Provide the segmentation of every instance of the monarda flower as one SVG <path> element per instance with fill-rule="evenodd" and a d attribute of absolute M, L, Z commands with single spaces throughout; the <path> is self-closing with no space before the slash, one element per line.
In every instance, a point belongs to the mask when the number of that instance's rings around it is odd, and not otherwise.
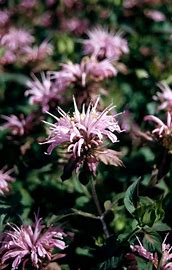
<path fill-rule="evenodd" d="M 162 145 L 166 148 L 171 152 L 172 150 L 172 117 L 170 112 L 167 112 L 167 120 L 166 124 L 161 120 L 157 117 L 152 115 L 148 115 L 144 117 L 144 120 L 146 120 L 154 122 L 156 124 L 156 128 L 152 131 L 152 133 L 158 140 L 159 138 L 161 142 L 162 140 Z"/>
<path fill-rule="evenodd" d="M 22 115 L 19 117 L 15 115 L 8 115 L 10 116 L 2 115 L 1 118 L 7 121 L 1 126 L 0 125 L 0 130 L 9 129 L 12 135 L 17 136 L 22 136 L 30 131 L 32 128 L 34 124 L 35 118 L 34 120 L 35 116 L 33 112 L 32 114 L 28 115 L 25 119 L 23 115 Z"/>
<path fill-rule="evenodd" d="M 86 58 L 83 58 L 80 64 L 75 64 L 71 62 L 70 62 L 66 64 L 61 64 L 62 68 L 62 70 L 58 72 L 50 72 L 53 78 L 54 78 L 61 81 L 68 82 L 68 84 L 72 83 L 76 83 L 78 86 L 79 84 L 83 87 L 85 87 L 88 82 L 93 81 L 101 81 L 105 79 L 106 78 L 116 76 L 117 72 L 115 68 L 112 64 L 110 60 L 106 59 L 102 61 L 98 62 L 94 57 L 90 58 L 88 57 L 84 57 Z"/>
<path fill-rule="evenodd" d="M 117 61 L 123 54 L 127 54 L 129 51 L 128 45 L 126 40 L 122 37 L 122 33 L 121 32 L 117 33 L 109 32 L 105 29 L 100 27 L 98 28 L 93 29 L 93 30 L 88 32 L 88 35 L 89 39 L 84 41 L 84 50 L 85 54 L 93 55 L 99 59 L 109 58 L 113 58 Z"/>
<path fill-rule="evenodd" d="M 26 47 L 23 48 L 23 51 L 26 63 L 27 62 L 34 62 L 44 60 L 47 56 L 52 55 L 53 51 L 53 49 L 51 45 L 45 40 L 39 46 L 35 46 L 31 47 L 30 46 Z"/>
<path fill-rule="evenodd" d="M 59 118 L 53 115 L 49 114 L 54 117 L 57 122 L 53 124 L 48 122 L 44 122 L 50 125 L 50 134 L 46 142 L 43 142 L 50 144 L 47 151 L 47 154 L 50 154 L 57 145 L 64 144 L 68 146 L 67 150 L 71 154 L 71 158 L 69 162 L 66 166 L 62 178 L 64 180 L 70 177 L 73 169 L 78 169 L 82 166 L 85 171 L 95 174 L 98 163 L 101 161 L 107 164 L 116 165 L 114 166 L 122 165 L 122 162 L 119 158 L 120 154 L 113 150 L 105 148 L 105 139 L 109 139 L 112 143 L 116 143 L 118 141 L 117 136 L 113 133 L 115 132 L 119 133 L 121 130 L 116 120 L 116 116 L 107 114 L 115 107 L 112 105 L 110 105 L 101 112 L 95 111 L 99 101 L 98 98 L 94 105 L 91 104 L 90 103 L 86 111 L 85 105 L 83 105 L 81 114 L 79 111 L 76 104 L 75 99 L 74 100 L 74 106 L 75 110 L 71 117 L 60 108 L 58 109 L 60 116 Z M 66 175 L 70 176 L 68 177 L 64 175 Z"/>
<path fill-rule="evenodd" d="M 89 100 L 95 101 L 97 96 L 100 92 L 105 92 L 100 85 L 100 82 L 107 78 L 116 76 L 117 72 L 116 68 L 113 66 L 111 61 L 107 59 L 99 62 L 93 57 L 89 58 L 90 57 L 84 57 L 80 64 L 75 64 L 71 62 L 66 64 L 62 64 L 62 70 L 55 72 L 50 72 L 51 78 L 54 79 L 65 87 L 73 86 L 73 91 L 77 101 L 79 108 L 85 103 Z"/>
<path fill-rule="evenodd" d="M 10 12 L 9 11 L 4 9 L 5 10 L 0 10 L 0 27 L 4 27 L 9 21 L 10 17 Z"/>
<path fill-rule="evenodd" d="M 14 182 L 16 180 L 11 176 L 10 175 L 13 171 L 13 169 L 11 169 L 7 170 L 6 166 L 0 170 L 0 195 L 4 195 L 10 191 L 10 183 Z"/>
<path fill-rule="evenodd" d="M 0 41 L 0 44 L 13 51 L 15 51 L 24 47 L 25 46 L 29 46 L 33 43 L 34 39 L 34 37 L 27 31 L 23 29 L 10 28 L 8 32 L 4 35 L 3 36 Z"/>
<path fill-rule="evenodd" d="M 146 16 L 154 21 L 159 22 L 165 21 L 166 19 L 165 15 L 161 12 L 157 10 L 145 10 L 144 12 L 145 16 Z"/>
<path fill-rule="evenodd" d="M 41 106 L 42 107 L 42 111 L 45 111 L 49 109 L 50 103 L 54 102 L 56 104 L 61 98 L 61 94 L 65 89 L 62 83 L 60 83 L 60 79 L 58 84 L 54 85 L 50 79 L 50 76 L 43 73 L 41 73 L 41 76 L 42 82 L 38 80 L 38 78 L 34 75 L 32 75 L 33 79 L 34 80 L 29 80 L 27 83 L 28 89 L 25 93 L 25 95 L 29 95 L 30 96 L 29 100 L 30 104 L 37 104 Z"/>
<path fill-rule="evenodd" d="M 158 82 L 158 87 L 160 88 L 161 92 L 156 92 L 158 93 L 154 96 L 153 97 L 154 100 L 159 101 L 161 102 L 160 106 L 157 108 L 160 110 L 165 110 L 172 111 L 172 91 L 170 87 L 165 83 L 164 82 L 160 82 L 159 84 Z"/>
<path fill-rule="evenodd" d="M 138 238 L 137 239 L 139 243 L 139 245 L 131 245 L 131 248 L 133 252 L 146 259 L 149 261 L 151 261 L 155 268 L 155 269 L 166 270 L 172 270 L 172 252 L 171 254 L 172 247 L 168 244 L 166 244 L 166 242 L 168 234 L 167 235 L 166 237 L 165 237 L 161 247 L 162 253 L 161 259 L 159 262 L 158 259 L 157 254 L 149 251 L 145 248 L 144 247 Z"/>
<path fill-rule="evenodd" d="M 64 237 L 65 235 L 59 228 L 53 227 L 46 228 L 42 223 L 42 218 L 36 218 L 35 222 L 32 226 L 30 225 L 23 225 L 19 227 L 15 225 L 10 225 L 11 229 L 8 231 L 3 233 L 5 236 L 3 241 L 1 244 L 0 252 L 1 258 L 1 264 L 10 265 L 12 270 L 18 269 L 19 265 L 23 267 L 22 269 L 29 269 L 25 266 L 30 265 L 35 269 L 42 269 L 42 267 L 46 265 L 55 257 L 56 259 L 65 255 L 63 254 L 53 254 L 54 249 L 57 248 L 64 251 L 65 247 Z"/>

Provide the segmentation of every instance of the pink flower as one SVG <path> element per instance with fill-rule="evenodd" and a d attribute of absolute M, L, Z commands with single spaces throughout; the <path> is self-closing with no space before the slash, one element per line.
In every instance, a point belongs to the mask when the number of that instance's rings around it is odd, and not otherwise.
<path fill-rule="evenodd" d="M 171 249 L 172 251 L 172 246 L 169 246 L 171 245 L 165 243 L 168 236 L 168 234 L 167 234 L 162 244 L 162 252 L 161 265 L 161 269 L 164 270 L 172 270 L 172 254 Z"/>
<path fill-rule="evenodd" d="M 109 58 L 119 59 L 121 55 L 126 54 L 130 51 L 129 50 L 127 42 L 123 37 L 122 39 L 122 34 L 121 32 L 114 34 L 113 32 L 109 32 L 105 29 L 100 27 L 98 28 L 93 29 L 93 30 L 88 32 L 88 35 L 89 39 L 84 41 L 84 50 L 85 54 L 91 54 L 100 59 Z"/>
<path fill-rule="evenodd" d="M 130 246 L 132 250 L 132 251 L 137 253 L 142 257 L 148 260 L 153 262 L 155 260 L 154 255 L 153 253 L 145 249 L 141 242 L 140 241 L 138 237 L 137 238 L 137 239 L 139 243 L 139 245 L 132 245 Z"/>
<path fill-rule="evenodd" d="M 21 0 L 18 6 L 19 10 L 22 11 L 28 11 L 28 10 L 36 8 L 38 5 L 38 1 L 36 0 Z"/>
<path fill-rule="evenodd" d="M 66 31 L 66 30 L 73 33 L 77 35 L 82 35 L 85 31 L 86 33 L 86 31 L 88 27 L 88 20 L 86 19 L 80 19 L 76 17 L 70 18 L 70 19 L 65 17 L 61 19 L 61 28 Z"/>
<path fill-rule="evenodd" d="M 171 137 L 172 133 L 172 120 L 171 115 L 168 111 L 167 116 L 167 123 L 165 124 L 157 117 L 152 115 L 148 115 L 144 117 L 144 120 L 147 121 L 147 120 L 150 121 L 156 122 L 154 123 L 158 126 L 152 131 L 153 135 L 154 133 L 158 135 L 160 138 L 166 136 L 166 135 L 170 135 Z"/>
<path fill-rule="evenodd" d="M 25 267 L 27 263 L 31 264 L 34 269 L 42 269 L 41 266 L 46 263 L 50 262 L 53 257 L 52 252 L 54 248 L 58 248 L 62 250 L 66 248 L 65 243 L 63 238 L 64 234 L 61 230 L 55 227 L 51 227 L 47 229 L 45 227 L 42 223 L 42 218 L 36 218 L 35 222 L 32 226 L 30 225 L 23 225 L 19 227 L 15 225 L 10 225 L 12 230 L 5 232 L 6 237 L 2 243 L 0 250 L 2 264 L 7 263 L 12 264 L 12 270 L 18 269 L 21 264 L 24 267 L 21 269 L 28 269 Z M 64 256 L 61 254 L 59 254 L 59 257 Z"/>
<path fill-rule="evenodd" d="M 0 130 L 8 129 L 10 130 L 12 135 L 19 136 L 23 136 L 23 135 L 28 133 L 32 128 L 35 123 L 35 116 L 34 112 L 28 115 L 25 119 L 23 115 L 20 115 L 20 117 L 14 116 L 16 115 L 11 115 L 7 116 L 3 115 L 0 117 L 5 120 L 6 120 L 6 124 L 5 122 L 1 127 L 0 125 Z"/>
<path fill-rule="evenodd" d="M 16 62 L 17 61 L 17 57 L 15 53 L 9 50 L 6 50 L 2 56 L 1 56 L 0 60 L 0 64 L 3 65 L 12 64 Z"/>
<path fill-rule="evenodd" d="M 9 22 L 10 14 L 11 13 L 7 10 L 0 10 L 0 26 L 3 27 Z"/>
<path fill-rule="evenodd" d="M 94 81 L 101 81 L 106 78 L 114 76 L 116 76 L 117 72 L 117 70 L 116 70 L 108 59 L 102 60 L 104 61 L 97 62 L 95 58 L 83 58 L 80 64 L 72 64 L 74 63 L 70 62 L 67 64 L 62 64 L 62 70 L 58 72 L 50 72 L 50 73 L 52 77 L 63 82 L 67 85 L 71 83 L 81 84 L 82 87 L 85 87 L 87 82 Z"/>
<path fill-rule="evenodd" d="M 15 135 L 17 135 L 22 136 L 24 133 L 24 129 L 25 123 L 26 125 L 25 119 L 20 120 L 17 116 L 13 115 L 8 116 L 2 115 L 1 118 L 2 118 L 7 121 L 7 122 L 0 127 L 1 131 L 3 129 L 10 129 L 12 134 Z"/>
<path fill-rule="evenodd" d="M 156 269 L 167 270 L 172 270 L 172 256 L 171 249 L 172 251 L 172 246 L 169 246 L 171 245 L 165 243 L 168 236 L 168 234 L 167 234 L 162 244 L 162 256 L 160 262 L 158 262 L 158 258 L 156 253 L 153 253 L 144 248 L 139 239 L 137 238 L 139 245 L 131 245 L 131 247 L 132 251 L 136 253 L 140 256 L 152 262 L 152 263 Z M 159 266 L 160 268 L 157 267 Z"/>
<path fill-rule="evenodd" d="M 145 10 L 144 13 L 147 17 L 157 22 L 161 22 L 166 20 L 166 19 L 165 15 L 161 12 L 157 10 Z"/>
<path fill-rule="evenodd" d="M 159 110 L 163 110 L 163 109 L 167 110 L 172 111 L 172 92 L 171 88 L 165 83 L 161 82 L 158 85 L 159 89 L 160 87 L 161 92 L 157 92 L 156 96 L 153 97 L 154 100 L 162 102 L 161 103 L 161 104 L 158 108 Z"/>
<path fill-rule="evenodd" d="M 20 29 L 10 28 L 8 32 L 4 35 L 3 36 L 0 41 L 0 44 L 11 50 L 15 50 L 23 48 L 24 46 L 28 46 L 32 44 L 34 40 L 34 37 L 27 31 L 23 29 Z"/>
<path fill-rule="evenodd" d="M 42 82 L 39 81 L 35 75 L 32 75 L 33 79 L 34 80 L 29 80 L 27 83 L 28 89 L 25 93 L 25 94 L 30 96 L 30 103 L 33 104 L 37 104 L 41 105 L 43 111 L 48 110 L 49 108 L 50 102 L 54 101 L 55 102 L 56 102 L 61 99 L 61 93 L 65 90 L 62 83 L 59 82 L 58 84 L 53 84 L 50 79 L 50 75 L 49 74 L 45 75 L 44 73 L 41 73 Z"/>
<path fill-rule="evenodd" d="M 53 49 L 51 45 L 50 45 L 46 40 L 42 42 L 39 46 L 35 46 L 31 47 L 30 46 L 23 48 L 23 51 L 25 55 L 26 60 L 24 61 L 29 62 L 31 61 L 32 62 L 44 60 L 48 55 L 52 55 L 53 51 Z"/>
<path fill-rule="evenodd" d="M 142 6 L 141 7 L 146 4 L 156 4 L 160 3 L 161 0 L 141 0 L 143 1 L 137 0 L 124 0 L 123 4 L 124 8 L 132 8 L 136 6 L 140 6 L 138 7 Z"/>
<path fill-rule="evenodd" d="M 112 164 L 117 166 L 122 163 L 119 160 L 117 152 L 111 150 L 112 152 L 108 151 L 108 149 L 104 148 L 104 143 L 105 139 L 109 139 L 113 143 L 118 141 L 117 137 L 113 132 L 122 132 L 116 120 L 114 115 L 107 115 L 115 106 L 110 105 L 102 112 L 97 112 L 96 109 L 99 100 L 98 98 L 96 102 L 93 107 L 90 103 L 87 110 L 85 110 L 85 105 L 83 105 L 82 112 L 80 113 L 77 107 L 76 103 L 74 98 L 74 106 L 75 110 L 72 116 L 70 116 L 63 111 L 60 107 L 58 110 L 61 117 L 59 118 L 53 115 L 52 115 L 57 122 L 54 124 L 48 122 L 44 122 L 50 125 L 50 134 L 46 142 L 43 142 L 51 145 L 48 148 L 47 152 L 49 155 L 58 144 L 68 143 L 68 150 L 71 154 L 72 158 L 76 163 L 74 167 L 79 166 L 83 163 L 87 167 L 89 171 L 95 173 L 97 165 L 99 160 L 101 160 L 106 164 Z M 103 155 L 106 156 L 106 160 L 103 159 Z"/>
<path fill-rule="evenodd" d="M 10 176 L 10 173 L 14 172 L 13 171 L 13 169 L 6 170 L 6 166 L 0 170 L 0 195 L 4 195 L 5 193 L 10 191 L 10 188 L 9 183 L 14 182 L 15 180 L 14 178 Z"/>

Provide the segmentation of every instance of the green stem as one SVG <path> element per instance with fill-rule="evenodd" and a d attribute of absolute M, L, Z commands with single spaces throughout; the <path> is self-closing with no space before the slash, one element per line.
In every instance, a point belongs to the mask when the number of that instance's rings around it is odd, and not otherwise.
<path fill-rule="evenodd" d="M 103 230 L 106 238 L 110 237 L 109 236 L 109 234 L 107 226 L 104 219 L 104 213 L 103 213 L 101 208 L 100 205 L 98 197 L 96 192 L 94 179 L 92 179 L 91 182 L 91 187 L 92 195 L 94 200 L 95 206 L 96 204 L 97 211 L 99 215 L 99 218 L 102 224 Z"/>

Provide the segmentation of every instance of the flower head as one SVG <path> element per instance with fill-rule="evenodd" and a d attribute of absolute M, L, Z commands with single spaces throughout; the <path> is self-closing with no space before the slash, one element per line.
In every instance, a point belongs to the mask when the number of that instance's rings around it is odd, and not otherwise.
<path fill-rule="evenodd" d="M 163 146 L 170 150 L 171 152 L 172 148 L 172 117 L 170 112 L 167 112 L 167 120 L 166 124 L 161 120 L 157 117 L 152 115 L 148 115 L 144 117 L 144 120 L 149 121 L 156 122 L 154 123 L 158 126 L 152 131 L 152 134 L 155 134 L 158 138 L 162 140 L 162 142 Z"/>
<path fill-rule="evenodd" d="M 91 54 L 101 59 L 108 58 L 110 58 L 119 59 L 121 55 L 128 53 L 129 51 L 128 45 L 126 40 L 122 37 L 122 33 L 118 33 L 114 34 L 113 32 L 109 32 L 105 29 L 100 27 L 98 28 L 93 29 L 93 30 L 88 32 L 88 35 L 89 39 L 84 41 L 84 50 L 85 54 Z"/>
<path fill-rule="evenodd" d="M 74 64 L 70 62 L 66 64 L 62 64 L 62 70 L 58 72 L 49 73 L 58 80 L 62 81 L 68 85 L 72 83 L 79 85 L 79 84 L 83 87 L 85 87 L 86 83 L 90 82 L 91 81 L 101 81 L 106 78 L 109 77 L 116 76 L 117 72 L 117 70 L 113 66 L 110 60 L 106 59 L 102 61 L 98 62 L 94 57 L 90 58 L 83 58 L 80 64 Z"/>
<path fill-rule="evenodd" d="M 42 218 L 36 218 L 35 222 L 32 226 L 30 225 L 23 225 L 19 227 L 15 225 L 10 225 L 11 230 L 5 232 L 6 236 L 4 240 L 0 249 L 1 259 L 2 263 L 12 263 L 12 270 L 18 269 L 19 265 L 23 265 L 23 269 L 27 269 L 25 267 L 26 263 L 31 264 L 34 269 L 41 269 L 42 264 L 50 262 L 53 257 L 52 252 L 54 248 L 58 248 L 62 250 L 66 248 L 65 243 L 63 238 L 64 234 L 61 230 L 55 227 L 51 227 L 47 229 L 45 227 L 42 223 Z"/>
<path fill-rule="evenodd" d="M 18 117 L 15 115 L 8 115 L 10 116 L 2 115 L 1 118 L 7 121 L 4 123 L 1 127 L 0 125 L 0 130 L 8 129 L 10 130 L 12 135 L 18 136 L 22 136 L 32 129 L 33 125 L 35 122 L 35 116 L 34 112 L 30 114 L 29 114 L 25 119 L 23 115 L 21 115 Z"/>
<path fill-rule="evenodd" d="M 132 245 L 130 246 L 132 250 L 132 251 L 137 253 L 142 257 L 148 260 L 153 261 L 154 259 L 154 254 L 151 252 L 145 249 L 141 242 L 140 241 L 138 237 L 137 238 L 137 239 L 139 243 L 139 245 Z"/>
<path fill-rule="evenodd" d="M 10 188 L 9 184 L 12 182 L 16 181 L 15 180 L 11 175 L 10 177 L 10 173 L 14 172 L 13 171 L 13 169 L 6 170 L 6 167 L 5 167 L 1 169 L 0 172 L 0 195 L 3 195 L 7 192 L 9 192 Z"/>
<path fill-rule="evenodd" d="M 52 54 L 53 50 L 52 46 L 45 40 L 46 41 L 44 41 L 39 45 L 41 46 L 37 46 L 29 47 L 31 46 L 25 47 L 23 48 L 23 52 L 24 52 L 26 60 L 24 61 L 29 62 L 31 61 L 32 62 L 44 60 L 47 56 Z"/>
<path fill-rule="evenodd" d="M 138 238 L 137 239 L 139 243 L 139 245 L 131 245 L 131 247 L 132 251 L 136 253 L 140 256 L 152 262 L 152 263 L 156 269 L 167 270 L 172 270 L 172 256 L 171 249 L 172 251 L 172 246 L 169 246 L 171 245 L 165 243 L 168 236 L 168 233 L 165 237 L 161 247 L 162 251 L 162 256 L 160 261 L 158 261 L 158 258 L 156 253 L 153 253 L 149 251 L 145 248 L 144 247 Z M 159 269 L 158 267 L 159 265 Z"/>
<path fill-rule="evenodd" d="M 7 122 L 0 127 L 1 131 L 3 129 L 10 129 L 12 134 L 15 135 L 17 135 L 22 136 L 24 133 L 24 129 L 25 123 L 26 125 L 25 119 L 20 120 L 17 116 L 13 115 L 8 116 L 2 115 L 1 118 L 4 118 L 2 119 L 7 120 L 5 121 Z"/>
<path fill-rule="evenodd" d="M 61 100 L 61 94 L 64 90 L 63 84 L 59 82 L 59 83 L 55 85 L 51 82 L 49 74 L 45 75 L 43 72 L 41 75 L 42 81 L 41 83 L 35 75 L 32 75 L 33 79 L 34 80 L 29 80 L 27 83 L 28 89 L 25 93 L 25 94 L 30 96 L 30 103 L 33 104 L 39 104 L 42 108 L 43 111 L 45 111 L 49 109 L 50 102 L 55 101 L 53 102 L 57 102 L 60 98 Z"/>
<path fill-rule="evenodd" d="M 0 26 L 3 27 L 8 23 L 10 18 L 10 14 L 8 10 L 0 10 Z"/>
<path fill-rule="evenodd" d="M 171 249 L 172 251 L 172 246 L 169 246 L 171 245 L 165 243 L 168 236 L 168 234 L 167 234 L 162 244 L 162 253 L 161 264 L 162 270 L 172 270 L 172 254 Z"/>
<path fill-rule="evenodd" d="M 159 89 L 160 87 L 161 92 L 157 92 L 157 93 L 153 98 L 154 100 L 162 102 L 161 103 L 161 105 L 157 108 L 160 110 L 165 110 L 163 109 L 171 111 L 172 109 L 172 92 L 171 88 L 165 83 L 161 82 L 158 85 Z"/>
<path fill-rule="evenodd" d="M 57 117 L 53 115 L 52 116 L 58 121 L 54 124 L 45 122 L 50 125 L 50 134 L 48 139 L 45 143 L 51 144 L 48 148 L 47 153 L 50 154 L 55 147 L 60 144 L 67 143 L 68 145 L 68 152 L 70 152 L 72 157 L 76 162 L 76 165 L 79 166 L 84 163 L 88 168 L 88 170 L 95 173 L 97 165 L 99 160 L 104 158 L 99 158 L 99 154 L 101 157 L 103 154 L 108 156 L 107 160 L 103 163 L 111 164 L 110 160 L 112 159 L 113 154 L 104 148 L 104 140 L 107 139 L 114 143 L 118 141 L 117 137 L 113 132 L 122 132 L 116 120 L 114 115 L 107 115 L 115 106 L 110 105 L 102 112 L 97 112 L 96 109 L 99 100 L 98 98 L 94 105 L 89 104 L 87 110 L 85 109 L 85 105 L 83 105 L 81 114 L 79 111 L 76 104 L 75 99 L 74 100 L 74 106 L 75 110 L 72 116 L 70 116 L 61 109 L 58 110 L 61 117 Z M 118 165 L 119 158 L 113 159 L 114 165 Z M 114 156 L 118 156 L 114 150 Z"/>
<path fill-rule="evenodd" d="M 27 31 L 23 29 L 10 28 L 8 32 L 4 35 L 3 36 L 0 41 L 0 44 L 11 50 L 15 51 L 15 50 L 23 48 L 24 46 L 28 46 L 32 44 L 34 40 L 34 37 Z"/>
<path fill-rule="evenodd" d="M 161 12 L 157 10 L 145 10 L 144 14 L 149 18 L 153 20 L 154 21 L 158 22 L 165 21 L 166 19 L 165 15 Z"/>

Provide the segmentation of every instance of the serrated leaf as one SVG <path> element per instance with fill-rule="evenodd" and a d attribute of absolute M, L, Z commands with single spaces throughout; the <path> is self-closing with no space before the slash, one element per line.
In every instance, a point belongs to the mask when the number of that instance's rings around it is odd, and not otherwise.
<path fill-rule="evenodd" d="M 138 199 L 137 192 L 138 184 L 140 179 L 139 179 L 133 183 L 127 190 L 125 194 L 124 200 L 124 204 L 126 208 L 129 212 L 131 214 L 133 214 L 135 212 L 136 208 L 136 204 Z"/>

